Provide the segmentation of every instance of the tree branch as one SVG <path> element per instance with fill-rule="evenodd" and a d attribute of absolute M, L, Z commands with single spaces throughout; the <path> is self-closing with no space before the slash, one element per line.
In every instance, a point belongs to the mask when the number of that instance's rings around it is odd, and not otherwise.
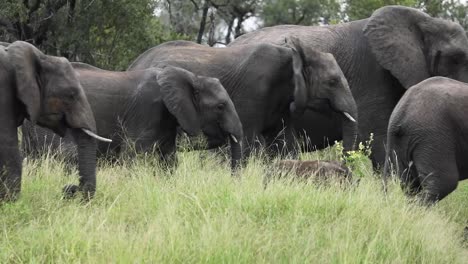
<path fill-rule="evenodd" d="M 196 11 L 198 11 L 200 9 L 198 5 L 195 1 L 196 0 L 190 0 L 194 6 Z"/>

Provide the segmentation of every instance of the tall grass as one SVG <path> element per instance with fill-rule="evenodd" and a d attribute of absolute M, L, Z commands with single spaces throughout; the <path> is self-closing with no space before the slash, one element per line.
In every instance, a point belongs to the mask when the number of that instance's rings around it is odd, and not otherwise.
<path fill-rule="evenodd" d="M 84 205 L 79 199 L 62 200 L 60 191 L 65 184 L 76 182 L 77 172 L 69 173 L 64 163 L 54 156 L 45 156 L 41 159 L 24 161 L 23 190 L 18 202 L 0 205 L 0 263 L 67 263 L 71 262 L 92 263 L 190 263 L 194 262 L 213 263 L 275 263 L 279 262 L 326 263 L 468 263 L 468 245 L 462 241 L 462 232 L 468 218 L 468 184 L 463 184 L 455 192 L 435 207 L 425 208 L 409 202 L 402 193 L 396 181 L 392 183 L 387 198 L 382 194 L 380 181 L 373 175 L 367 160 L 358 161 L 360 184 L 349 188 L 334 186 L 315 186 L 284 179 L 272 182 L 264 189 L 263 176 L 270 166 L 255 158 L 251 159 L 238 178 L 231 178 L 228 163 L 214 154 L 193 152 L 179 152 L 179 167 L 170 174 L 161 170 L 151 157 L 142 156 L 132 160 L 123 160 L 116 164 L 101 163 L 98 172 L 98 191 L 94 200 Z M 307 154 L 302 158 L 335 159 L 337 151 L 333 149 L 319 153 Z"/>

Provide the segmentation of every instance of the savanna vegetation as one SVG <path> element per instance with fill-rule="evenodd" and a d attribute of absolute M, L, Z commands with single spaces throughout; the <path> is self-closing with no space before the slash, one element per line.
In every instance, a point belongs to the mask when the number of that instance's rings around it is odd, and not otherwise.
<path fill-rule="evenodd" d="M 69 171 L 66 164 L 53 153 L 36 160 L 25 160 L 23 190 L 19 201 L 0 206 L 0 245 L 0 263 L 55 262 L 107 263 L 111 262 L 154 263 L 182 262 L 237 263 L 306 262 L 313 263 L 466 263 L 468 256 L 468 242 L 463 237 L 463 229 L 468 218 L 466 202 L 468 184 L 464 183 L 452 194 L 434 207 L 426 208 L 408 200 L 403 194 L 397 182 L 392 182 L 387 196 L 383 195 L 380 180 L 373 172 L 364 152 L 355 152 L 347 162 L 353 166 L 355 183 L 346 187 L 339 184 L 316 186 L 284 179 L 272 182 L 264 189 L 263 176 L 270 167 L 259 158 L 252 158 L 237 178 L 232 178 L 227 160 L 213 153 L 180 151 L 179 156 L 179 167 L 171 173 L 163 172 L 150 156 L 141 156 L 136 159 L 124 159 L 114 165 L 101 160 L 98 176 L 98 192 L 94 200 L 84 205 L 79 199 L 62 200 L 60 190 L 63 185 L 76 179 L 76 170 Z M 339 159 L 339 147 L 316 153 L 301 154 L 303 159 Z"/>

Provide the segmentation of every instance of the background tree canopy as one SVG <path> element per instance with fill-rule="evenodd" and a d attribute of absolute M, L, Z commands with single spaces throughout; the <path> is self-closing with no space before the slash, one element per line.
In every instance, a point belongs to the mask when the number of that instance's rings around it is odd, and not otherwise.
<path fill-rule="evenodd" d="M 0 4 L 0 40 L 10 42 L 17 40 L 24 40 L 32 43 L 48 54 L 64 56 L 73 61 L 82 61 L 105 69 L 124 70 L 141 53 L 148 48 L 170 40 L 181 39 L 191 40 L 210 45 L 226 44 L 236 37 L 246 32 L 260 27 L 281 24 L 319 25 L 340 23 L 369 17 L 375 9 L 387 5 L 403 5 L 418 8 L 434 16 L 457 21 L 468 30 L 467 4 L 458 0 L 244 0 L 2 0 Z"/>

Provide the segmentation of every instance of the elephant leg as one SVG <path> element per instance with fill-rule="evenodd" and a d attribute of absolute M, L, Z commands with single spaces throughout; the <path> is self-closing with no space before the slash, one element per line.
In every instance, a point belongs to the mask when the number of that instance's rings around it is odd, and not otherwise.
<path fill-rule="evenodd" d="M 412 196 L 418 195 L 421 191 L 422 186 L 419 178 L 419 174 L 413 162 L 410 167 L 406 168 L 402 173 L 401 178 L 400 176 L 401 181 L 400 185 L 407 195 Z"/>
<path fill-rule="evenodd" d="M 174 133 L 173 135 L 168 135 L 165 139 L 161 141 L 158 147 L 160 154 L 160 164 L 164 166 L 162 168 L 171 170 L 176 168 L 178 161 L 176 153 L 176 136 L 178 136 Z"/>
<path fill-rule="evenodd" d="M 260 154 L 266 144 L 265 143 L 265 138 L 260 134 L 250 133 L 246 135 L 248 136 L 244 136 L 242 154 L 244 163 L 247 161 L 252 154 Z"/>
<path fill-rule="evenodd" d="M 371 152 L 370 159 L 371 159 L 374 170 L 378 171 L 383 169 L 385 164 L 385 156 L 386 152 L 385 147 L 385 143 L 387 139 L 387 135 L 384 133 L 382 134 L 373 134 L 373 140 L 371 144 Z"/>
<path fill-rule="evenodd" d="M 436 144 L 432 143 L 437 146 L 430 145 L 425 145 L 431 147 L 424 149 L 416 150 L 413 154 L 414 163 L 418 174 L 418 179 L 422 190 L 417 195 L 423 203 L 430 205 L 442 199 L 455 190 L 458 184 L 459 173 L 454 152 L 449 146 L 438 146 Z"/>
<path fill-rule="evenodd" d="M 0 152 L 0 201 L 11 201 L 16 200 L 20 192 L 21 188 L 22 161 L 18 146 L 6 146 L 2 144 L 3 146 Z"/>
<path fill-rule="evenodd" d="M 0 109 L 5 112 L 0 112 L 0 124 L 2 124 L 0 127 L 0 201 L 12 201 L 17 199 L 21 189 L 22 159 L 19 148 L 18 139 L 18 135 L 16 119 L 8 117 L 15 116 L 15 113 L 11 113 L 8 110 Z M 0 104 L 1 109 L 4 105 Z"/>

